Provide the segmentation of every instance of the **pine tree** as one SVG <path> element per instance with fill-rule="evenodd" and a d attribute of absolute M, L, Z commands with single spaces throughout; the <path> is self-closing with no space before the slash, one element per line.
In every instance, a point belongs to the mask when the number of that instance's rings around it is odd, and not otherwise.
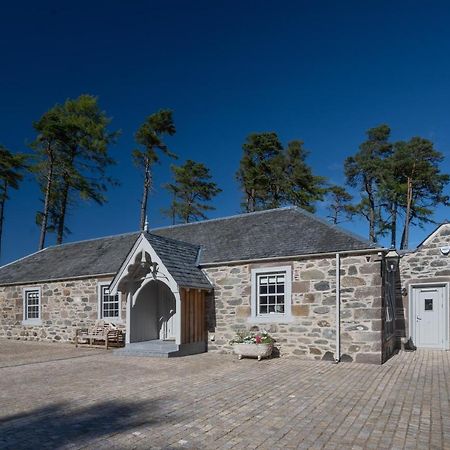
<path fill-rule="evenodd" d="M 384 160 L 392 153 L 392 145 L 389 141 L 390 133 L 390 128 L 386 124 L 367 130 L 367 135 L 368 139 L 360 145 L 359 150 L 355 155 L 347 158 L 344 166 L 348 185 L 359 190 L 361 194 L 361 200 L 355 207 L 355 213 L 365 218 L 369 224 L 369 241 L 376 242 L 378 235 L 383 232 L 381 205 L 379 199 L 379 190 L 384 167 Z"/>
<path fill-rule="evenodd" d="M 170 209 L 164 212 L 166 216 L 171 217 L 174 223 L 177 218 L 181 219 L 184 223 L 188 223 L 194 220 L 207 219 L 205 212 L 216 209 L 208 203 L 218 194 L 222 191 L 215 182 L 211 181 L 212 177 L 208 168 L 203 164 L 188 159 L 185 164 L 181 166 L 171 166 L 174 179 L 174 183 L 165 185 L 173 197 Z"/>
<path fill-rule="evenodd" d="M 38 162 L 34 168 L 44 195 L 44 210 L 36 215 L 41 225 L 40 248 L 45 245 L 45 234 L 49 229 L 57 232 L 56 243 L 61 244 L 67 231 L 66 220 L 70 207 L 77 203 L 77 199 L 92 200 L 100 205 L 106 202 L 105 193 L 109 185 L 115 185 L 116 181 L 107 175 L 107 170 L 114 162 L 108 151 L 111 144 L 115 142 L 118 132 L 111 132 L 107 129 L 111 121 L 99 107 L 96 96 L 82 95 L 75 99 L 69 99 L 62 105 L 57 105 L 45 114 L 33 126 L 39 134 L 31 147 L 37 152 Z"/>
<path fill-rule="evenodd" d="M 296 205 L 312 212 L 315 210 L 314 203 L 322 199 L 325 192 L 324 185 L 324 178 L 314 175 L 311 168 L 306 163 L 307 152 L 303 149 L 303 142 L 296 140 L 289 143 L 285 150 L 276 133 L 267 132 L 249 135 L 243 146 L 243 154 L 237 174 L 237 179 L 244 194 L 243 209 L 247 212 L 275 208 L 287 205 Z"/>
<path fill-rule="evenodd" d="M 27 167 L 27 156 L 23 154 L 14 154 L 2 145 L 0 145 L 0 256 L 1 254 L 1 249 L 3 230 L 3 226 L 5 214 L 5 206 L 6 202 L 9 198 L 9 190 L 13 189 L 17 190 L 23 178 L 23 172 Z"/>
<path fill-rule="evenodd" d="M 439 203 L 449 207 L 449 196 L 444 191 L 450 180 L 450 175 L 441 173 L 440 164 L 444 158 L 443 154 L 435 149 L 433 144 L 430 140 L 419 137 L 413 137 L 409 141 L 400 143 L 396 147 L 395 157 L 398 165 L 398 191 L 404 194 L 401 203 L 405 216 L 401 242 L 401 249 L 408 248 L 410 227 L 414 220 L 419 224 L 431 222 L 434 209 Z"/>
<path fill-rule="evenodd" d="M 329 187 L 327 191 L 327 195 L 329 200 L 329 203 L 327 208 L 329 212 L 328 218 L 330 219 L 332 223 L 336 225 L 346 220 L 350 220 L 354 213 L 354 209 L 351 204 L 353 196 L 346 191 L 342 186 L 334 185 Z"/>
<path fill-rule="evenodd" d="M 283 147 L 276 134 L 272 132 L 267 132 L 263 133 L 257 133 L 249 135 L 243 145 L 243 155 L 241 160 L 239 169 L 236 176 L 240 184 L 245 196 L 243 206 L 246 212 L 252 212 L 257 210 L 273 208 L 280 206 L 282 199 L 282 189 L 281 185 L 285 162 L 283 152 Z"/>
<path fill-rule="evenodd" d="M 288 144 L 285 154 L 285 165 L 284 167 L 285 173 L 281 175 L 281 179 L 285 181 L 284 194 L 285 203 L 297 206 L 311 212 L 315 212 L 315 202 L 322 201 L 326 192 L 325 185 L 325 178 L 323 177 L 314 175 L 310 166 L 306 162 L 306 158 L 309 154 L 303 147 L 303 141 L 295 140 Z"/>
<path fill-rule="evenodd" d="M 140 230 L 144 229 L 147 216 L 148 196 L 153 184 L 153 177 L 152 170 L 154 165 L 160 161 L 158 150 L 164 154 L 172 158 L 177 158 L 175 154 L 171 152 L 163 141 L 163 137 L 167 135 L 172 136 L 176 131 L 175 126 L 173 122 L 172 111 L 165 109 L 157 112 L 147 117 L 145 121 L 138 130 L 135 135 L 135 140 L 140 147 L 132 152 L 133 158 L 135 165 L 143 171 L 143 192 L 141 201 L 140 216 Z"/>

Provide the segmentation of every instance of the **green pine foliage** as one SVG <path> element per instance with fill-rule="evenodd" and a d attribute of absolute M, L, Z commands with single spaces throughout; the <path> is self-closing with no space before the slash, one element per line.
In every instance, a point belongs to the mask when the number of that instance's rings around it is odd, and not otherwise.
<path fill-rule="evenodd" d="M 37 221 L 41 228 L 39 248 L 44 248 L 46 231 L 55 231 L 57 235 L 56 241 L 59 245 L 68 231 L 66 220 L 71 207 L 77 204 L 77 200 L 91 200 L 102 206 L 106 201 L 105 194 L 109 186 L 117 184 L 108 174 L 108 168 L 115 163 L 109 153 L 109 147 L 115 142 L 118 135 L 117 131 L 109 132 L 110 119 L 100 108 L 96 97 L 89 95 L 82 95 L 75 99 L 67 99 L 63 105 L 56 105 L 47 112 L 37 121 L 33 125 L 37 135 L 31 146 L 35 153 L 36 162 L 33 169 L 44 196 L 44 209 L 37 213 Z"/>
<path fill-rule="evenodd" d="M 360 192 L 361 200 L 358 204 L 354 205 L 355 214 L 360 215 L 368 221 L 369 225 L 369 241 L 376 242 L 378 237 L 382 234 L 383 230 L 379 191 L 380 187 L 380 181 L 384 167 L 384 161 L 392 152 L 392 145 L 389 141 L 391 131 L 388 125 L 383 124 L 367 131 L 367 140 L 360 145 L 359 150 L 355 155 L 347 158 L 344 164 L 344 169 L 347 182 L 351 187 L 355 188 Z"/>
<path fill-rule="evenodd" d="M 360 201 L 352 207 L 354 213 L 365 218 L 369 225 L 369 239 L 375 243 L 379 237 L 389 233 L 392 246 L 396 247 L 399 230 L 399 221 L 403 221 L 400 248 L 408 248 L 410 227 L 415 224 L 420 226 L 433 221 L 432 216 L 437 205 L 449 205 L 449 197 L 444 193 L 450 179 L 448 174 L 442 173 L 440 166 L 444 158 L 443 154 L 435 149 L 432 141 L 419 137 L 413 137 L 408 141 L 390 142 L 390 128 L 386 124 L 367 130 L 367 140 L 361 144 L 358 152 L 353 156 L 348 157 L 345 162 L 345 173 L 348 185 L 358 190 L 360 194 Z"/>
<path fill-rule="evenodd" d="M 271 132 L 249 134 L 243 146 L 243 155 L 240 162 L 240 166 L 236 176 L 244 195 L 243 208 L 246 212 L 275 208 L 287 205 L 295 205 L 312 212 L 315 212 L 315 202 L 322 200 L 326 191 L 324 178 L 314 175 L 306 160 L 308 153 L 303 147 L 303 142 L 298 140 L 290 142 L 285 149 L 275 132 Z"/>
<path fill-rule="evenodd" d="M 167 216 L 172 217 L 172 223 L 176 223 L 179 220 L 186 223 L 201 219 L 207 219 L 206 212 L 216 209 L 210 203 L 212 199 L 222 191 L 212 179 L 209 169 L 203 164 L 188 159 L 185 164 L 180 166 L 171 166 L 174 182 L 166 185 L 167 190 L 171 193 L 173 199 L 169 210 L 162 212 Z"/>
<path fill-rule="evenodd" d="M 353 197 L 343 186 L 333 185 L 328 188 L 327 192 L 327 196 L 328 202 L 327 209 L 329 214 L 328 217 L 332 223 L 336 225 L 345 221 L 350 221 L 355 213 L 355 210 L 352 204 Z"/>
<path fill-rule="evenodd" d="M 27 166 L 27 155 L 21 154 L 14 154 L 5 147 L 0 144 L 0 256 L 1 254 L 1 246 L 5 213 L 5 208 L 6 202 L 9 198 L 9 193 L 10 189 L 19 190 L 20 183 L 23 179 L 23 173 Z"/>
<path fill-rule="evenodd" d="M 163 139 L 166 136 L 171 136 L 175 134 L 176 130 L 173 120 L 173 115 L 171 110 L 163 109 L 147 117 L 136 133 L 135 140 L 139 147 L 132 152 L 134 164 L 143 172 L 143 192 L 141 201 L 140 216 L 140 230 L 144 229 L 147 217 L 148 201 L 149 193 L 153 185 L 153 166 L 160 161 L 160 153 L 175 159 L 178 157 L 168 148 Z"/>

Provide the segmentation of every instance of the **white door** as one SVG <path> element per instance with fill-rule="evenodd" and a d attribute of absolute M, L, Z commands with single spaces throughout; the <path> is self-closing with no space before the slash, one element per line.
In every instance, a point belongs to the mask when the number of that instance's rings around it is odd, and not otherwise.
<path fill-rule="evenodd" d="M 414 343 L 417 347 L 430 348 L 447 348 L 447 326 L 448 322 L 446 317 L 447 311 L 445 293 L 445 286 L 430 287 L 426 286 L 413 287 L 414 308 L 413 309 Z"/>

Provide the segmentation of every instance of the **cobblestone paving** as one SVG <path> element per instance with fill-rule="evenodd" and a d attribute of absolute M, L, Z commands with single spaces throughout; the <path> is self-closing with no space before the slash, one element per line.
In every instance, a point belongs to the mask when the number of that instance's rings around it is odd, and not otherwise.
<path fill-rule="evenodd" d="M 249 359 L 238 361 L 234 357 L 208 354 L 168 360 L 116 356 L 104 351 L 77 351 L 66 346 L 0 341 L 0 399 L 0 449 L 130 449 L 166 448 L 233 449 L 395 449 L 406 448 L 437 449 L 450 448 L 450 351 L 421 351 L 399 354 L 382 366 L 348 363 L 337 364 L 291 358 L 258 361 Z"/>

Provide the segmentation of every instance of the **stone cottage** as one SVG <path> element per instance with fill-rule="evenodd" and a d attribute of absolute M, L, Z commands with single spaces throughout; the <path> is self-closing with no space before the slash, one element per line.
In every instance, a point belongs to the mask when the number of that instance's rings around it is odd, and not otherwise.
<path fill-rule="evenodd" d="M 297 355 L 318 359 L 382 363 L 396 350 L 402 330 L 398 315 L 403 311 L 396 299 L 399 275 L 397 254 L 374 246 L 365 240 L 297 208 L 290 207 L 228 217 L 96 239 L 50 247 L 0 268 L 0 337 L 72 342 L 76 329 L 93 325 L 100 318 L 115 323 L 126 332 L 126 351 L 143 353 L 142 343 L 158 342 L 158 350 L 168 356 L 206 351 L 231 352 L 229 342 L 237 331 L 255 327 L 268 330 L 275 338 L 280 355 Z M 412 254 L 403 257 L 413 264 Z"/>

